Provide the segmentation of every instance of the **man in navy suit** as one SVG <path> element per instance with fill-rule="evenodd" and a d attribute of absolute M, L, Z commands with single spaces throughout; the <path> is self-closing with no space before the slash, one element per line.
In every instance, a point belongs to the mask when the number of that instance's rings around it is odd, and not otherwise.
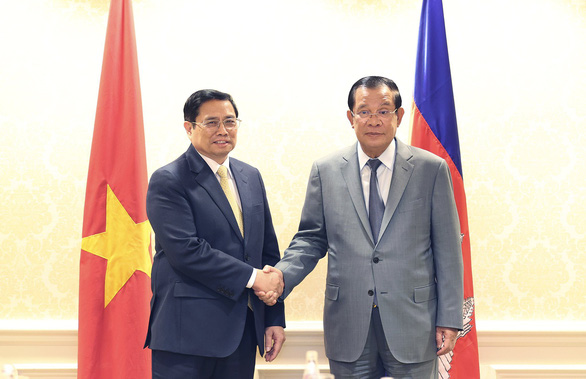
<path fill-rule="evenodd" d="M 151 311 L 146 343 L 152 350 L 153 378 L 253 378 L 256 346 L 267 361 L 273 361 L 278 354 L 285 339 L 284 329 L 285 321 L 283 303 L 268 307 L 254 295 L 253 290 L 278 293 L 282 292 L 283 285 L 277 273 L 260 270 L 266 265 L 276 265 L 280 256 L 263 182 L 257 169 L 228 155 L 236 145 L 239 124 L 238 111 L 231 95 L 214 90 L 199 90 L 189 97 L 184 108 L 184 126 L 192 145 L 178 159 L 159 169 L 151 176 L 147 196 L 147 214 L 156 236 L 156 254 L 153 261 Z"/>

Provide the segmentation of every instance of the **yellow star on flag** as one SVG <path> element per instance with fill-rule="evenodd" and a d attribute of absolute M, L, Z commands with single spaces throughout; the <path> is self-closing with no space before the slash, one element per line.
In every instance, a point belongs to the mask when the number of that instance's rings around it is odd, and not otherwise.
<path fill-rule="evenodd" d="M 151 238 L 151 227 L 148 220 L 137 224 L 132 219 L 108 184 L 107 189 L 106 222 L 106 231 L 82 239 L 82 249 L 97 256 L 107 259 L 107 268 L 105 278 L 105 308 L 136 271 L 142 271 L 150 277 L 151 268 L 152 264 L 149 249 Z"/>

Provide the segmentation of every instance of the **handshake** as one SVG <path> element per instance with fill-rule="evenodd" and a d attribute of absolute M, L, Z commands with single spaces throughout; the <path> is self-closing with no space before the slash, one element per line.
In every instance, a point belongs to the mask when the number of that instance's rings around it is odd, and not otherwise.
<path fill-rule="evenodd" d="M 252 288 L 259 299 L 263 301 L 267 305 L 271 306 L 275 304 L 283 292 L 284 286 L 283 274 L 280 270 L 268 265 L 267 265 L 261 270 L 257 270 L 256 278 L 253 284 Z"/>

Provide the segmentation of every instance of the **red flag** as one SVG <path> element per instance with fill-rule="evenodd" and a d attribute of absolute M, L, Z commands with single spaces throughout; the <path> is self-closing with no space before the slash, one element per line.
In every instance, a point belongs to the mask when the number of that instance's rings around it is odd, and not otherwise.
<path fill-rule="evenodd" d="M 458 340 L 453 352 L 440 357 L 440 378 L 471 379 L 480 378 L 477 338 L 475 320 L 473 287 L 466 199 L 463 180 L 458 133 L 444 21 L 443 9 L 441 0 L 424 0 L 421 15 L 417 56 L 413 106 L 411 124 L 411 145 L 426 149 L 445 159 L 449 165 L 451 173 L 463 240 L 462 249 L 464 268 L 464 307 L 463 312 L 464 328 L 459 334 Z"/>
<path fill-rule="evenodd" d="M 150 351 L 143 349 L 148 322 L 150 296 L 150 276 L 152 261 L 150 250 L 151 230 L 146 213 L 147 175 L 144 130 L 133 17 L 131 0 L 111 0 L 110 9 L 86 190 L 80 263 L 78 358 L 78 378 L 147 378 L 151 376 Z"/>

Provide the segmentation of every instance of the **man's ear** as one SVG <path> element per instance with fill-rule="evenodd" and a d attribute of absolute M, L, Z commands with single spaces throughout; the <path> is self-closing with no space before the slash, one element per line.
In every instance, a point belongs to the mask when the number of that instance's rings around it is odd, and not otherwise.
<path fill-rule="evenodd" d="M 190 135 L 191 133 L 193 124 L 191 122 L 187 121 L 184 122 L 184 127 L 187 133 L 188 134 Z"/>
<path fill-rule="evenodd" d="M 351 111 L 349 109 L 347 112 L 347 117 L 352 127 L 353 129 L 354 127 L 354 118 Z"/>
<path fill-rule="evenodd" d="M 397 110 L 397 116 L 398 118 L 397 123 L 397 127 L 399 126 L 405 113 L 405 111 L 402 107 Z"/>

